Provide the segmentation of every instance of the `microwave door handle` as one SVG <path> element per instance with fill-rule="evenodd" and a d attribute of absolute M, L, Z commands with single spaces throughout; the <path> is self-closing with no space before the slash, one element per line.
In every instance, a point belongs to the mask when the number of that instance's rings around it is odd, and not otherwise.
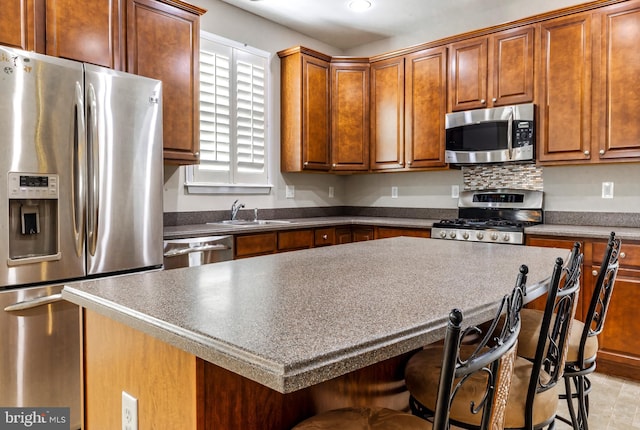
<path fill-rule="evenodd" d="M 510 160 L 513 159 L 513 143 L 512 139 L 513 123 L 513 119 L 514 115 L 513 110 L 511 107 L 509 110 L 509 115 L 507 125 L 507 138 L 508 152 L 508 156 Z"/>

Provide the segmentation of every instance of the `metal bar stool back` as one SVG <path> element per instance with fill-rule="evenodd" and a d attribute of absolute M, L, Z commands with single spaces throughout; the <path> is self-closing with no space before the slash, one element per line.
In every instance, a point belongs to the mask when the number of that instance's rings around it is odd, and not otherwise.
<path fill-rule="evenodd" d="M 588 396 L 592 386 L 587 376 L 595 371 L 598 347 L 597 336 L 603 331 L 607 313 L 614 287 L 619 265 L 618 258 L 621 246 L 621 240 L 615 238 L 615 232 L 611 232 L 591 298 L 584 323 L 576 322 L 574 329 L 580 335 L 578 345 L 573 344 L 578 338 L 573 334 L 568 359 L 564 370 L 565 393 L 559 397 L 566 400 L 570 416 L 570 420 L 558 417 L 562 421 L 571 424 L 575 430 L 588 430 Z M 577 405 L 577 412 L 574 403 L 575 398 Z"/>
<path fill-rule="evenodd" d="M 413 356 L 409 361 L 405 370 L 405 380 L 410 393 L 410 405 L 413 414 L 429 420 L 433 419 L 433 428 L 440 430 L 448 429 L 450 424 L 458 424 L 461 414 L 474 424 L 474 428 L 486 429 L 503 428 L 504 414 L 516 357 L 515 353 L 520 326 L 520 311 L 526 286 L 527 267 L 523 265 L 520 269 L 515 288 L 511 294 L 504 297 L 493 320 L 486 331 L 474 326 L 462 330 L 461 326 L 463 318 L 460 310 L 454 309 L 450 314 L 444 345 L 428 347 Z M 467 346 L 463 341 L 469 337 L 482 338 L 479 342 Z"/>

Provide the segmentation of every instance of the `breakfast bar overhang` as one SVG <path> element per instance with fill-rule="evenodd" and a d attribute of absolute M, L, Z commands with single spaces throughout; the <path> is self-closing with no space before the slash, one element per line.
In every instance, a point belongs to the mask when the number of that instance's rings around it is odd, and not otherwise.
<path fill-rule="evenodd" d="M 81 306 L 83 314 L 83 351 L 85 399 L 85 424 L 91 428 L 108 428 L 109 407 L 119 407 L 121 390 L 139 397 L 140 429 L 163 413 L 178 420 L 189 428 L 289 429 L 295 422 L 322 409 L 341 405 L 325 399 L 342 397 L 344 402 L 384 401 L 388 406 L 403 407 L 402 366 L 407 356 L 424 345 L 443 339 L 446 317 L 452 308 L 463 309 L 466 325 L 490 320 L 500 299 L 513 288 L 521 263 L 529 267 L 529 300 L 542 294 L 556 258 L 569 255 L 564 249 L 443 241 L 429 239 L 401 237 L 284 253 L 190 268 L 123 276 L 66 285 L 62 297 Z M 361 393 L 344 395 L 346 385 Z M 182 400 L 164 398 L 184 391 Z M 175 384 L 165 387 L 164 377 L 176 379 Z M 189 380 L 177 390 L 174 385 L 181 385 L 181 378 Z M 379 396 L 379 390 L 393 392 Z"/>

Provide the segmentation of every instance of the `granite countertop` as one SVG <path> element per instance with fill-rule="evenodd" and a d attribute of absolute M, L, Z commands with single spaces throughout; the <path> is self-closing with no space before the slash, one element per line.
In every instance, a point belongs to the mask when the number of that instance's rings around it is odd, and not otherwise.
<path fill-rule="evenodd" d="M 295 391 L 412 350 L 442 338 L 448 313 L 454 306 L 463 310 L 466 325 L 490 319 L 500 298 L 513 289 L 520 264 L 529 265 L 529 289 L 542 290 L 557 257 L 567 258 L 567 251 L 559 249 L 398 237 L 256 257 L 189 268 L 135 274 L 68 284 L 63 288 L 63 298 L 153 336 L 194 355 L 283 393 Z"/>
<path fill-rule="evenodd" d="M 380 217 L 358 217 L 337 216 L 333 217 L 321 217 L 299 218 L 284 220 L 290 222 L 281 224 L 253 225 L 237 227 L 224 225 L 219 223 L 170 226 L 164 228 L 164 240 L 192 237 L 199 237 L 212 235 L 254 233 L 265 231 L 288 230 L 307 228 L 318 228 L 345 225 L 361 225 L 384 226 L 407 228 L 431 228 L 435 222 L 441 220 L 431 219 Z M 525 228 L 525 234 L 606 239 L 611 231 L 616 231 L 616 236 L 626 240 L 640 240 L 640 228 L 626 227 L 615 227 L 584 225 L 541 224 Z"/>
<path fill-rule="evenodd" d="M 430 219 L 406 218 L 378 217 L 360 217 L 335 216 L 331 217 L 317 217 L 286 219 L 277 221 L 287 221 L 288 223 L 257 225 L 229 226 L 219 223 L 172 226 L 164 226 L 164 240 L 225 234 L 233 234 L 254 233 L 264 231 L 287 230 L 306 228 L 318 228 L 345 225 L 363 225 L 386 226 L 410 228 L 431 228 L 434 223 L 440 220 Z"/>
<path fill-rule="evenodd" d="M 616 237 L 626 240 L 640 240 L 640 228 L 616 227 L 593 226 L 583 225 L 585 226 L 553 224 L 541 224 L 536 226 L 526 227 L 525 234 L 536 235 L 575 237 L 601 239 L 607 239 L 612 230 L 616 233 Z"/>

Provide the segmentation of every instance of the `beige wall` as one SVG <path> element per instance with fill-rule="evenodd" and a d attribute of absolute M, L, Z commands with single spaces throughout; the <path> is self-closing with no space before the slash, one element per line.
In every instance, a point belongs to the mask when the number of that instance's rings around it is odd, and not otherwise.
<path fill-rule="evenodd" d="M 451 185 L 459 185 L 462 190 L 463 179 L 460 170 L 343 176 L 320 174 L 282 174 L 279 170 L 280 147 L 279 85 L 280 65 L 276 52 L 295 45 L 303 45 L 331 55 L 372 55 L 510 21 L 582 2 L 574 0 L 509 0 L 485 0 L 486 6 L 483 13 L 470 16 L 458 15 L 468 0 L 451 2 L 456 19 L 439 19 L 432 23 L 426 23 L 423 31 L 399 37 L 388 39 L 344 52 L 320 42 L 216 0 L 193 0 L 192 3 L 209 10 L 201 19 L 201 26 L 204 30 L 272 53 L 270 64 L 272 100 L 268 134 L 270 139 L 270 173 L 274 187 L 271 194 L 263 196 L 250 195 L 236 196 L 232 195 L 202 196 L 185 194 L 183 169 L 165 165 L 165 196 L 164 211 L 169 212 L 220 210 L 227 209 L 237 197 L 249 208 L 277 208 L 349 205 L 360 206 L 456 208 L 456 200 L 450 197 Z M 640 163 L 604 166 L 552 167 L 544 168 L 545 209 L 560 211 L 589 211 L 640 212 Z M 615 199 L 600 199 L 602 181 L 614 182 Z M 295 199 L 285 199 L 285 185 L 295 185 Z M 391 199 L 391 185 L 399 188 L 398 198 Z M 335 198 L 329 198 L 327 192 L 330 186 L 335 188 Z"/>

